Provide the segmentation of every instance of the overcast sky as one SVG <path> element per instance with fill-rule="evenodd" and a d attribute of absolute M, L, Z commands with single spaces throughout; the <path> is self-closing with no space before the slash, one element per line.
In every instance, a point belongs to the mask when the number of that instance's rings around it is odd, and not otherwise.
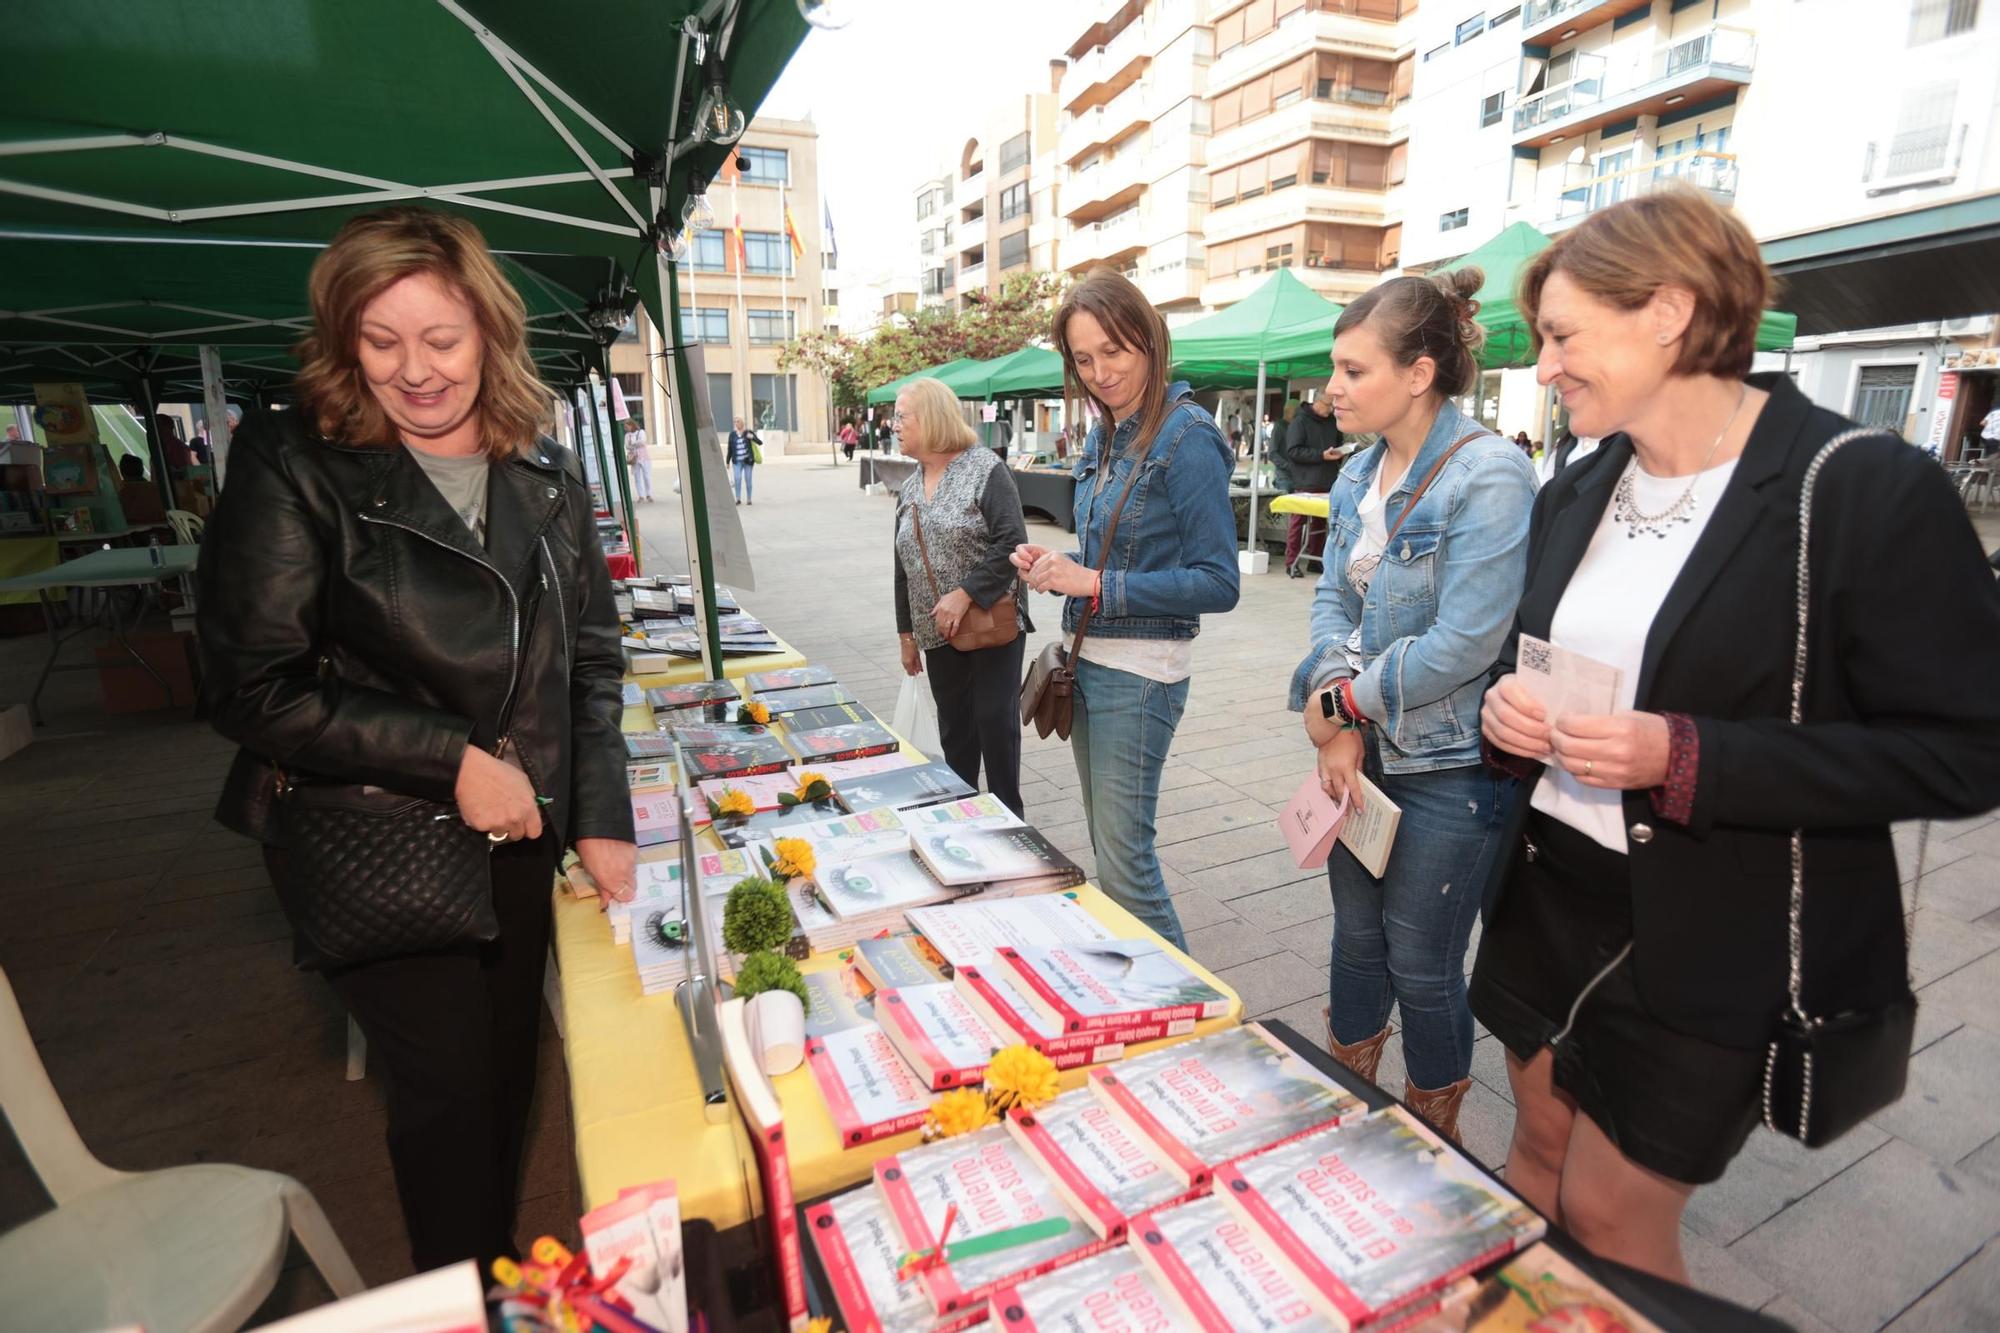
<path fill-rule="evenodd" d="M 1004 10 L 976 0 L 859 0 L 855 21 L 841 31 L 812 31 L 766 100 L 760 114 L 813 120 L 819 128 L 819 181 L 835 226 L 843 281 L 860 281 L 899 264 L 915 243 L 913 188 L 931 174 L 947 147 L 954 162 L 966 136 L 977 131 L 1000 98 L 1048 88 L 1048 65 L 1082 29 L 1084 8 L 1071 0 L 1011 0 Z"/>

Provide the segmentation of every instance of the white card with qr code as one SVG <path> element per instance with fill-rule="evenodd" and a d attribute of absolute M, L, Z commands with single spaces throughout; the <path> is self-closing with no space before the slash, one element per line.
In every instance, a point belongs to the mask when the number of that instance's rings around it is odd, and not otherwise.
<path fill-rule="evenodd" d="M 1618 668 L 1527 634 L 1520 635 L 1516 676 L 1543 705 L 1552 724 L 1565 716 L 1604 716 L 1618 709 L 1621 673 Z"/>

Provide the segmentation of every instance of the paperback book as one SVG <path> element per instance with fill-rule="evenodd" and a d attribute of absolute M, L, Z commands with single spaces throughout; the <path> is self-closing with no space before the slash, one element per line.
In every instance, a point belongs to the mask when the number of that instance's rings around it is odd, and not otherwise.
<path fill-rule="evenodd" d="M 790 767 L 795 758 L 777 737 L 767 734 L 726 743 L 682 745 L 682 756 L 691 776 L 698 781 L 702 778 L 722 778 L 782 771 Z"/>
<path fill-rule="evenodd" d="M 985 1319 L 985 1305 L 978 1305 L 955 1320 L 939 1321 L 926 1297 L 915 1283 L 901 1281 L 897 1274 L 904 1248 L 886 1208 L 872 1185 L 863 1185 L 805 1209 L 805 1227 L 841 1317 L 837 1324 L 851 1333 L 949 1333 Z"/>
<path fill-rule="evenodd" d="M 880 723 L 862 723 L 853 725 L 800 733 L 792 737 L 799 750 L 799 759 L 838 761 L 892 753 L 901 749 L 901 741 Z"/>
<path fill-rule="evenodd" d="M 749 674 L 743 679 L 750 692 L 757 694 L 806 688 L 811 686 L 837 684 L 837 678 L 831 670 L 822 666 L 801 667 Z"/>
<path fill-rule="evenodd" d="M 1011 827 L 994 827 L 970 819 L 932 822 L 913 830 L 913 848 L 940 882 L 950 885 L 967 885 L 1022 879 L 1059 881 L 1058 887 L 1068 887 L 1084 882 L 1082 872 L 1071 859 L 1053 847 L 1039 831 L 1016 823 Z"/>
<path fill-rule="evenodd" d="M 1147 1333 L 1176 1329 L 1170 1297 L 1129 1248 L 1120 1247 L 1020 1284 L 995 1289 L 989 1300 L 992 1317 L 1003 1333 L 1105 1333 L 1106 1329 Z"/>
<path fill-rule="evenodd" d="M 628 785 L 635 793 L 676 786 L 672 764 L 653 761 L 627 763 Z"/>
<path fill-rule="evenodd" d="M 1008 899 L 978 899 L 910 910 L 906 915 L 910 925 L 922 934 L 951 967 L 986 966 L 996 948 L 1095 943 L 1114 938 L 1112 930 L 1069 895 L 1059 893 Z"/>
<path fill-rule="evenodd" d="M 820 761 L 810 764 L 809 770 L 821 775 L 834 785 L 836 795 L 841 795 L 842 784 L 861 777 L 870 777 L 911 767 L 910 759 L 898 751 L 843 761 Z M 850 809 L 879 808 L 898 805 L 898 802 L 868 800 L 850 801 L 841 796 Z M 809 766 L 801 764 L 795 771 L 807 771 Z"/>
<path fill-rule="evenodd" d="M 996 1125 L 877 1160 L 873 1176 L 907 1250 L 934 1250 L 947 1212 L 956 1210 L 950 1239 L 959 1242 L 1033 1223 L 1051 1223 L 1049 1236 L 985 1253 L 955 1258 L 948 1246 L 943 1263 L 920 1272 L 916 1279 L 938 1313 L 948 1315 L 964 1310 L 999 1286 L 1019 1283 L 1102 1250 L 1105 1243 L 1067 1206 L 1048 1178 L 1004 1126 Z"/>
<path fill-rule="evenodd" d="M 920 1128 L 934 1100 L 933 1092 L 897 1051 L 879 1025 L 872 1021 L 807 1038 L 806 1058 L 843 1146 L 850 1147 Z"/>
<path fill-rule="evenodd" d="M 1129 1059 L 1114 1069 L 1094 1069 L 1090 1076 L 1092 1089 L 1170 1171 L 1193 1189 L 1205 1186 L 1218 1165 L 1364 1115 L 1363 1103 L 1253 1023 Z"/>
<path fill-rule="evenodd" d="M 1042 1016 L 1031 1004 L 1017 975 L 1007 968 L 992 969 L 970 964 L 955 970 L 953 981 L 963 997 L 990 1026 L 1045 1053 L 1062 1069 L 1122 1059 L 1127 1045 L 1185 1033 L 1193 1028 L 1191 1022 L 1137 1024 L 1125 1027 L 1065 1033 L 1060 1025 Z"/>
<path fill-rule="evenodd" d="M 795 1327 L 803 1324 L 807 1316 L 803 1261 L 782 1106 L 761 1066 L 748 1034 L 742 998 L 733 998 L 717 1006 L 717 1026 L 721 1035 L 725 1071 L 736 1092 L 735 1102 L 750 1137 L 763 1189 L 764 1220 L 775 1268 L 783 1321 Z"/>
<path fill-rule="evenodd" d="M 729 791 L 740 792 L 749 798 L 758 812 L 780 809 L 780 794 L 794 794 L 797 784 L 792 772 L 787 771 L 724 779 L 702 779 L 697 783 L 703 807 L 718 805 Z"/>
<path fill-rule="evenodd" d="M 905 820 L 913 832 L 940 833 L 972 829 L 995 830 L 1022 828 L 1022 821 L 1010 811 L 998 797 L 988 793 L 974 794 L 929 804 L 906 813 Z"/>
<path fill-rule="evenodd" d="M 898 1051 L 934 1091 L 942 1091 L 980 1081 L 994 1052 L 1007 1044 L 974 1011 L 949 983 L 935 982 L 902 988 L 884 988 L 875 995 L 876 1019 Z"/>
<path fill-rule="evenodd" d="M 1335 1333 L 1338 1326 L 1326 1319 L 1298 1285 L 1268 1237 L 1246 1224 L 1228 1205 L 1210 1195 L 1179 1206 L 1165 1208 L 1133 1220 L 1131 1247 L 1169 1293 L 1180 1326 L 1206 1333 L 1277 1333 Z"/>
<path fill-rule="evenodd" d="M 739 848 L 780 838 L 805 837 L 807 829 L 829 818 L 844 814 L 843 808 L 832 797 L 822 801 L 761 810 L 747 817 L 727 816 L 714 821 L 715 831 L 726 846 Z M 760 777 L 785 776 L 779 775 L 759 775 Z M 756 779 L 734 779 L 731 781 L 744 781 Z"/>
<path fill-rule="evenodd" d="M 855 944 L 855 969 L 877 990 L 938 984 L 946 981 L 934 953 L 919 935 L 891 935 L 861 940 Z"/>
<path fill-rule="evenodd" d="M 623 732 L 628 759 L 639 760 L 672 759 L 675 744 L 672 737 L 663 731 L 646 732 Z"/>
<path fill-rule="evenodd" d="M 679 793 L 671 789 L 632 795 L 631 802 L 634 816 L 636 845 L 643 849 L 677 844 L 680 838 L 681 818 Z"/>
<path fill-rule="evenodd" d="M 735 682 L 726 680 L 711 680 L 684 684 L 654 686 L 645 690 L 645 699 L 654 709 L 664 711 L 695 707 L 716 702 L 733 703 L 742 698 Z"/>
<path fill-rule="evenodd" d="M 1114 1242 L 1124 1240 L 1131 1218 L 1190 1196 L 1188 1187 L 1164 1167 L 1141 1140 L 1084 1087 L 1063 1094 L 1039 1108 L 1015 1107 L 1004 1123 L 1039 1164 L 1072 1209 L 1102 1238 Z"/>
<path fill-rule="evenodd" d="M 1042 1018 L 1054 1022 L 1065 1033 L 1157 1023 L 1191 1023 L 1228 1014 L 1232 1000 L 1155 940 L 1108 940 L 1085 946 L 1072 945 L 1000 947 L 994 967 L 1011 967 L 1024 997 Z"/>
<path fill-rule="evenodd" d="M 1641 1315 L 1544 1242 L 1535 1243 L 1485 1279 L 1440 1301 L 1439 1308 L 1408 1325 L 1412 1333 L 1542 1333 L 1549 1330 L 1575 1330 L 1585 1333 L 1662 1333 L 1659 1325 Z"/>
<path fill-rule="evenodd" d="M 835 916 L 844 920 L 894 918 L 894 914 L 912 907 L 934 903 L 952 896 L 950 891 L 939 885 L 905 849 L 842 861 L 820 861 L 813 877 L 824 903 Z"/>
<path fill-rule="evenodd" d="M 855 696 L 843 686 L 835 682 L 792 689 L 767 691 L 759 694 L 759 701 L 765 704 L 775 716 L 809 709 L 857 703 Z"/>
<path fill-rule="evenodd" d="M 1344 1330 L 1387 1317 L 1479 1268 L 1539 1240 L 1546 1226 L 1538 1214 L 1498 1186 L 1399 1107 L 1391 1107 L 1354 1123 L 1321 1130 L 1279 1147 L 1216 1168 L 1215 1194 L 1252 1227 L 1266 1235 L 1294 1281 L 1325 1317 Z"/>
<path fill-rule="evenodd" d="M 851 968 L 820 969 L 803 975 L 807 993 L 805 1008 L 804 1031 L 807 1038 L 823 1037 L 831 1033 L 874 1024 L 872 997 L 866 994 L 867 989 Z"/>
<path fill-rule="evenodd" d="M 662 724 L 661 729 L 683 746 L 703 746 L 739 744 L 755 740 L 774 739 L 774 733 L 766 726 L 753 723 L 692 723 L 669 715 Z"/>
<path fill-rule="evenodd" d="M 900 808 L 918 807 L 975 795 L 976 791 L 941 761 L 892 768 L 886 771 L 830 777 L 836 793 L 853 808 L 893 807 Z"/>
<path fill-rule="evenodd" d="M 843 726 L 855 726 L 877 722 L 874 715 L 857 703 L 803 708 L 777 716 L 776 720 L 782 723 L 788 735 Z"/>

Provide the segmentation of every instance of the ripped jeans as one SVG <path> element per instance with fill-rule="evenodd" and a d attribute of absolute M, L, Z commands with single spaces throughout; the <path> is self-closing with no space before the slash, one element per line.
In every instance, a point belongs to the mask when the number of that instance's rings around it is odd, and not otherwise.
<path fill-rule="evenodd" d="M 1474 1037 L 1466 993 L 1465 954 L 1501 838 L 1501 828 L 1515 783 L 1479 765 L 1402 775 L 1383 775 L 1372 742 L 1365 765 L 1369 777 L 1403 810 L 1384 878 L 1376 881 L 1344 847 L 1336 845 L 1327 869 L 1335 916 L 1329 984 L 1330 1018 L 1334 1037 L 1344 1045 L 1366 1040 L 1388 1024 L 1392 1003 L 1400 1009 L 1406 1070 L 1416 1088 L 1441 1089 L 1469 1075 Z"/>

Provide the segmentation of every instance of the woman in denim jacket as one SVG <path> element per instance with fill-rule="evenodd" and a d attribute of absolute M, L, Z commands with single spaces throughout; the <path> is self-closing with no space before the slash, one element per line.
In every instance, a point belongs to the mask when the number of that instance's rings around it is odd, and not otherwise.
<path fill-rule="evenodd" d="M 1289 706 L 1302 710 L 1327 794 L 1362 802 L 1355 774 L 1363 769 L 1403 814 L 1383 879 L 1377 880 L 1339 848 L 1327 866 L 1335 916 L 1328 1013 L 1330 1053 L 1373 1082 L 1387 1037 L 1392 1002 L 1403 1014 L 1407 1103 L 1454 1141 L 1459 1104 L 1470 1085 L 1473 1030 L 1464 981 L 1464 955 L 1499 837 L 1509 783 L 1481 763 L 1480 709 L 1488 673 L 1510 628 L 1523 582 L 1534 477 L 1521 450 L 1460 413 L 1451 401 L 1475 383 L 1481 334 L 1470 297 L 1484 278 L 1475 267 L 1434 279 L 1405 276 L 1380 285 L 1347 307 L 1336 324 L 1331 392 L 1342 431 L 1380 435 L 1380 442 L 1349 460 L 1330 495 L 1331 529 L 1311 616 L 1311 649 L 1293 677 Z"/>
<path fill-rule="evenodd" d="M 1164 762 L 1186 703 L 1200 614 L 1232 610 L 1239 596 L 1234 515 L 1227 487 L 1234 460 L 1213 418 L 1193 403 L 1187 384 L 1168 382 L 1170 339 L 1164 321 L 1132 283 L 1112 271 L 1098 271 L 1071 288 L 1054 317 L 1054 341 L 1065 362 L 1067 396 L 1073 406 L 1087 399 L 1097 416 L 1076 471 L 1075 514 L 1080 551 L 1066 554 L 1023 543 L 1013 558 L 1032 588 L 1066 596 L 1062 631 L 1073 637 L 1087 605 L 1094 609 L 1076 667 L 1072 741 L 1101 889 L 1175 946 L 1186 943 L 1155 854 L 1155 816 Z M 1129 480 L 1131 484 L 1108 552 L 1106 534 Z"/>

